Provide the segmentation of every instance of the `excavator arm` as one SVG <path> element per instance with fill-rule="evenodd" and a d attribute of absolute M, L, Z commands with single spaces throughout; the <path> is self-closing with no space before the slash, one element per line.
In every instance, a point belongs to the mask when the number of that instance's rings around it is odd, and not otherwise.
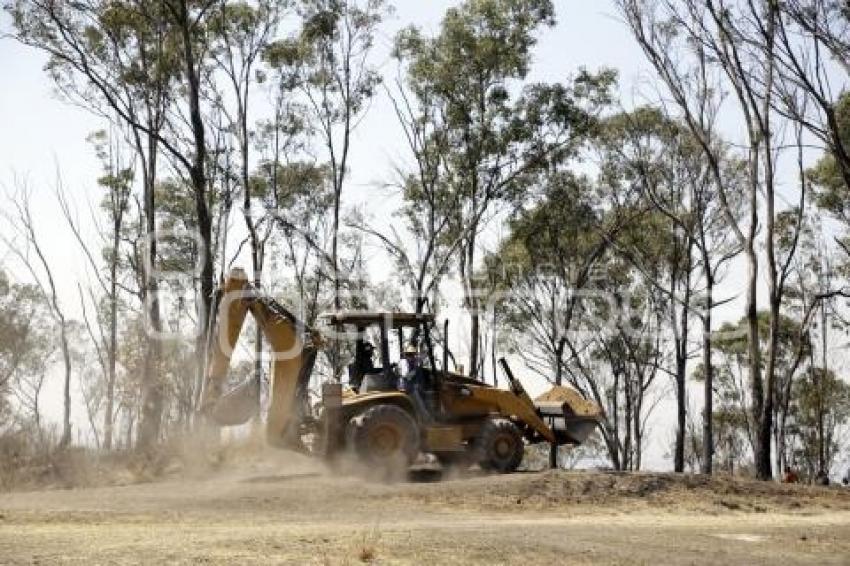
<path fill-rule="evenodd" d="M 300 321 L 287 309 L 252 286 L 243 270 L 234 268 L 226 277 L 217 309 L 215 329 L 211 338 L 208 351 L 208 360 L 200 410 L 219 426 L 232 426 L 247 423 L 259 410 L 259 384 L 249 380 L 232 390 L 224 392 L 232 354 L 249 311 L 268 342 L 272 368 L 270 399 L 266 430 L 267 439 L 271 444 L 301 449 L 299 427 L 306 413 L 307 403 L 307 387 L 321 340 L 320 335 Z"/>

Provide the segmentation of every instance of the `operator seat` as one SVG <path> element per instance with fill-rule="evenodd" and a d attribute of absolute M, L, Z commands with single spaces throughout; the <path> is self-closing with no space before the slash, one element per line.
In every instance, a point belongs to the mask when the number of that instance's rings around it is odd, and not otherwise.
<path fill-rule="evenodd" d="M 397 384 L 399 380 L 392 369 L 388 374 L 384 372 L 382 368 L 375 368 L 364 375 L 359 391 L 362 393 L 373 391 L 393 391 L 398 389 Z"/>

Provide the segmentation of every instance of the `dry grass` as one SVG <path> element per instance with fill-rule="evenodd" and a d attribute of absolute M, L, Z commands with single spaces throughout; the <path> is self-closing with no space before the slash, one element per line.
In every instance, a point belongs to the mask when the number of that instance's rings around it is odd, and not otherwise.
<path fill-rule="evenodd" d="M 241 441 L 211 446 L 211 442 L 195 436 L 187 435 L 173 439 L 152 451 L 145 453 L 118 451 L 103 453 L 92 449 L 72 447 L 61 451 L 52 447 L 37 447 L 23 437 L 7 436 L 0 438 L 0 492 L 82 488 L 125 485 L 177 478 L 204 478 L 231 467 L 262 459 L 267 449 L 252 437 Z"/>
<path fill-rule="evenodd" d="M 364 544 L 360 549 L 358 553 L 358 559 L 363 562 L 370 562 L 376 558 L 376 550 L 374 546 Z"/>
<path fill-rule="evenodd" d="M 216 471 L 196 480 L 180 470 L 166 480 L 120 487 L 0 494 L 0 562 L 18 564 L 66 562 L 120 564 L 140 559 L 152 564 L 239 563 L 272 564 L 420 564 L 521 563 L 526 565 L 563 563 L 566 556 L 579 563 L 704 563 L 708 557 L 718 563 L 764 563 L 777 554 L 788 563 L 842 564 L 850 553 L 850 493 L 839 488 L 790 486 L 723 477 L 587 472 L 551 472 L 488 476 L 471 475 L 435 483 L 385 483 L 330 474 L 317 460 L 283 450 L 257 455 L 247 447 L 233 447 L 221 453 Z"/>
<path fill-rule="evenodd" d="M 48 443 L 35 443 L 23 436 L 11 435 L 0 438 L 0 491 L 27 490 L 46 488 L 62 488 L 85 487 L 107 483 L 117 483 L 112 480 L 112 462 L 87 449 L 79 448 L 57 449 Z"/>
<path fill-rule="evenodd" d="M 356 545 L 355 544 L 356 551 L 355 555 L 360 562 L 368 563 L 377 559 L 378 555 L 378 549 L 381 538 L 380 531 L 377 526 L 369 530 L 364 532 L 360 535 Z"/>

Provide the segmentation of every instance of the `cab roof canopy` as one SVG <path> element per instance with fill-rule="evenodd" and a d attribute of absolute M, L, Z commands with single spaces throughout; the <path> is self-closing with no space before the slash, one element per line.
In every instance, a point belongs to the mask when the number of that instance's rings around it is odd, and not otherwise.
<path fill-rule="evenodd" d="M 412 326 L 417 326 L 423 323 L 433 323 L 435 319 L 434 315 L 430 313 L 412 313 L 390 312 L 358 311 L 340 311 L 336 312 L 324 313 L 319 316 L 328 321 L 329 324 L 336 325 L 350 324 L 358 326 L 383 325 L 394 328 Z"/>

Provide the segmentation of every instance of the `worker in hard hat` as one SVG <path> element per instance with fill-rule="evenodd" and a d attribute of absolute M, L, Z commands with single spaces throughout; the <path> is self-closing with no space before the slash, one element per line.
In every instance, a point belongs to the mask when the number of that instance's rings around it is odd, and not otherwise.
<path fill-rule="evenodd" d="M 400 383 L 401 389 L 407 392 L 417 412 L 424 415 L 428 412 L 422 396 L 422 388 L 426 377 L 422 367 L 422 358 L 418 344 L 414 340 L 408 343 L 403 352 L 403 357 L 406 364 L 406 373 Z"/>
<path fill-rule="evenodd" d="M 403 357 L 405 361 L 406 365 L 407 374 L 414 372 L 420 367 L 420 357 L 419 348 L 415 342 L 408 343 L 403 352 Z"/>

